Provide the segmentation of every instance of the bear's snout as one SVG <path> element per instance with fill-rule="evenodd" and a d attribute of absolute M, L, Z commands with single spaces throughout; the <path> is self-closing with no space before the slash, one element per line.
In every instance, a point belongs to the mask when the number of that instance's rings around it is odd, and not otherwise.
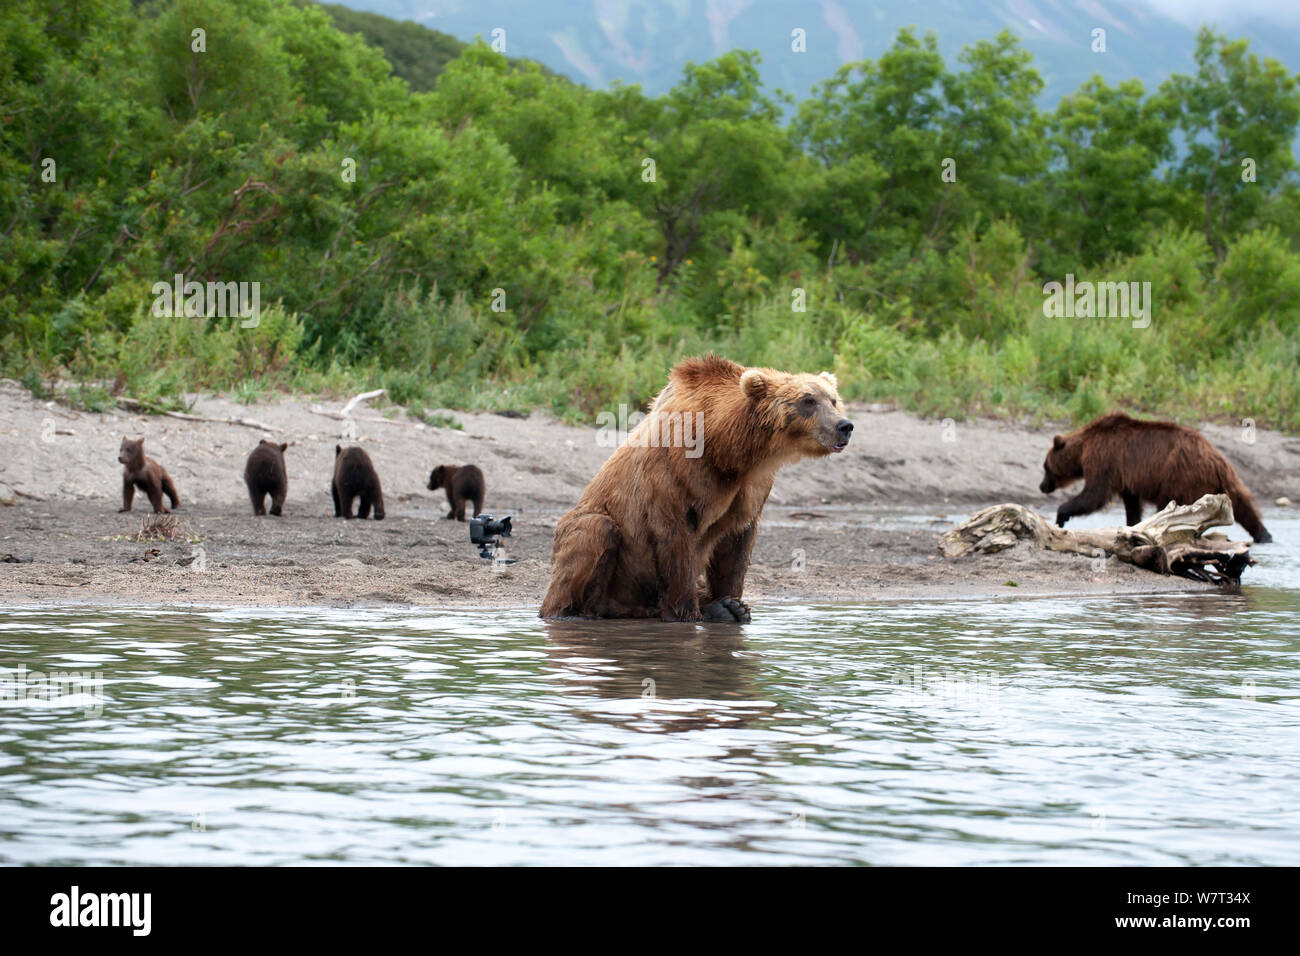
<path fill-rule="evenodd" d="M 1048 494 L 1055 490 L 1055 484 L 1049 476 L 1046 476 L 1040 484 L 1040 491 L 1045 494 Z"/>
<path fill-rule="evenodd" d="M 846 419 L 840 419 L 836 425 L 835 430 L 836 441 L 832 448 L 833 451 L 838 452 L 843 450 L 847 445 L 852 433 L 854 427 L 852 422 Z"/>

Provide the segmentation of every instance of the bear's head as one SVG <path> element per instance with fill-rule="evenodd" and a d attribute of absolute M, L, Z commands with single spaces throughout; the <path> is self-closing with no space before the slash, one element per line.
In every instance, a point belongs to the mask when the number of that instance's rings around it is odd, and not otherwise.
<path fill-rule="evenodd" d="M 450 477 L 450 472 L 455 471 L 455 466 L 440 465 L 433 469 L 430 475 L 428 486 L 429 490 L 436 490 L 449 483 Z"/>
<path fill-rule="evenodd" d="M 1076 435 L 1064 436 L 1057 434 L 1053 440 L 1053 444 L 1044 461 L 1044 477 L 1040 485 L 1040 492 L 1050 493 L 1059 487 L 1063 487 L 1083 477 L 1081 457 L 1082 443 Z"/>
<path fill-rule="evenodd" d="M 133 470 L 138 470 L 144 466 L 144 454 L 143 450 L 144 438 L 133 440 L 123 437 L 119 451 L 119 462 Z"/>
<path fill-rule="evenodd" d="M 258 444 L 268 446 L 273 450 L 278 450 L 282 455 L 287 449 L 289 443 L 276 443 L 270 440 L 262 439 Z"/>
<path fill-rule="evenodd" d="M 838 382 L 830 371 L 818 374 L 788 373 L 766 368 L 747 368 L 740 376 L 740 388 L 747 399 L 756 405 L 760 418 L 781 434 L 793 457 L 822 456 L 844 451 L 853 430 L 853 424 L 847 419 L 844 406 L 838 394 Z"/>

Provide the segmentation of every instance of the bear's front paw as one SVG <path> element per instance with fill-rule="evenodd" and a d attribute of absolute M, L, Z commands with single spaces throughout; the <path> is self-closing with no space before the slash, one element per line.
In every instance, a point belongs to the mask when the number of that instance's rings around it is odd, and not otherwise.
<path fill-rule="evenodd" d="M 703 621 L 747 624 L 751 622 L 751 614 L 749 606 L 739 600 L 727 597 L 708 605 L 701 609 Z"/>
<path fill-rule="evenodd" d="M 1062 510 L 1058 510 L 1056 518 L 1056 523 L 1058 527 L 1064 527 L 1070 516 Z"/>

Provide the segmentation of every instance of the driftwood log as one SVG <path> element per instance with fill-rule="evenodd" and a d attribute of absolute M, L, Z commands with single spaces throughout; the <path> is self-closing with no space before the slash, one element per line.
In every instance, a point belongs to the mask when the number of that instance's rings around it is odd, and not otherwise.
<path fill-rule="evenodd" d="M 347 402 L 341 410 L 335 411 L 326 409 L 318 405 L 314 405 L 309 409 L 312 413 L 339 420 L 345 420 L 353 417 L 353 410 L 359 405 L 387 394 L 386 389 L 377 389 L 372 391 L 359 394 Z M 360 420 L 372 420 L 386 423 L 386 419 L 375 418 L 373 419 L 356 419 Z"/>
<path fill-rule="evenodd" d="M 1241 574 L 1254 561 L 1249 554 L 1250 542 L 1232 542 L 1221 534 L 1205 535 L 1208 528 L 1231 525 L 1235 522 L 1230 501 L 1226 495 L 1206 495 L 1189 505 L 1180 506 L 1173 503 L 1133 527 L 1106 528 L 1070 531 L 1056 526 L 1033 511 L 1016 504 L 1000 504 L 980 511 L 945 535 L 939 548 L 946 557 L 955 558 L 976 552 L 993 553 L 1011 548 L 1024 539 L 1048 550 L 1077 553 L 1095 558 L 1108 556 L 1158 573 L 1176 575 L 1230 587 L 1239 586 Z"/>
<path fill-rule="evenodd" d="M 377 416 L 358 416 L 353 413 L 355 408 L 359 405 L 387 394 L 386 389 L 379 389 L 353 396 L 340 411 L 326 409 L 319 405 L 312 405 L 308 411 L 314 414 L 337 420 L 404 426 L 420 428 L 426 427 L 423 422 L 400 419 L 390 419 Z"/>
<path fill-rule="evenodd" d="M 162 411 L 163 416 L 189 421 L 207 423 L 226 424 L 251 428 L 274 433 L 277 429 L 267 424 L 254 420 L 237 416 L 232 416 L 223 418 L 202 416 L 173 411 Z M 117 399 L 117 405 L 125 410 L 135 413 L 140 413 L 148 411 L 144 405 L 137 399 L 123 396 Z"/>

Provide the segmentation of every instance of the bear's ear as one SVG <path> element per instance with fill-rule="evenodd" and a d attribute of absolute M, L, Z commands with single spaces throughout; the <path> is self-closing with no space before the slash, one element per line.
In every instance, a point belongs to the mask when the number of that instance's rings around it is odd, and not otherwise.
<path fill-rule="evenodd" d="M 336 444 L 336 457 L 340 454 L 341 454 L 342 449 L 341 445 Z"/>
<path fill-rule="evenodd" d="M 1063 448 L 1065 444 L 1065 440 L 1063 436 L 1059 434 L 1054 436 L 1053 443 L 1053 448 L 1057 450 Z"/>
<path fill-rule="evenodd" d="M 288 447 L 288 443 L 281 443 L 279 447 L 282 452 L 286 451 Z"/>
<path fill-rule="evenodd" d="M 767 394 L 769 387 L 769 381 L 760 369 L 749 368 L 743 373 L 740 380 L 741 389 L 748 398 L 755 400 L 762 398 Z"/>
<path fill-rule="evenodd" d="M 827 382 L 834 389 L 838 390 L 838 382 L 836 376 L 832 373 L 828 371 L 822 371 L 819 376 Z"/>

